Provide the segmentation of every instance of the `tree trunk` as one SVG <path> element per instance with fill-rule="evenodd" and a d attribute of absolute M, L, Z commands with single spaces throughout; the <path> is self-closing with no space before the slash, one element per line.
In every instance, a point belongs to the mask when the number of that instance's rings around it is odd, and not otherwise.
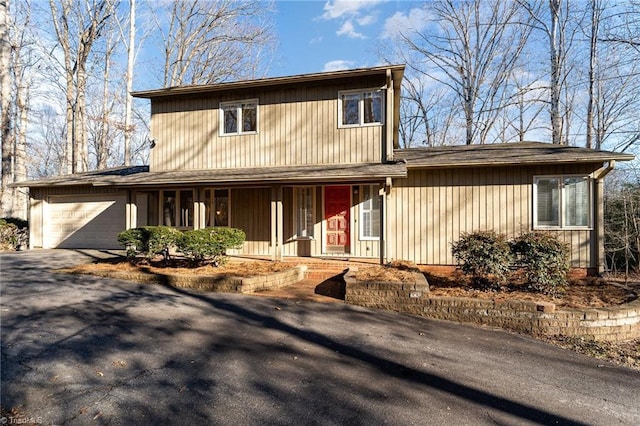
<path fill-rule="evenodd" d="M 133 82 L 133 73 L 135 57 L 134 55 L 135 51 L 135 0 L 130 0 L 130 14 L 129 18 L 130 22 L 129 31 L 128 56 L 127 69 L 127 75 L 125 111 L 124 147 L 124 165 L 126 166 L 130 165 L 131 155 L 131 138 L 133 130 L 132 125 L 132 102 L 133 100 L 131 94 Z"/>
<path fill-rule="evenodd" d="M 29 85 L 23 74 L 22 64 L 19 70 L 16 68 L 16 74 L 21 76 L 20 82 L 16 86 L 17 129 L 18 129 L 15 148 L 14 173 L 14 182 L 21 182 L 27 179 L 26 155 L 27 135 L 29 100 Z M 18 187 L 13 190 L 14 216 L 27 220 L 28 203 L 27 188 Z"/>
<path fill-rule="evenodd" d="M 549 36 L 550 46 L 551 77 L 550 96 L 550 116 L 552 131 L 552 144 L 563 144 L 562 135 L 562 117 L 560 113 L 560 106 L 561 86 L 560 81 L 562 58 L 562 46 L 558 39 L 558 35 L 561 31 L 559 26 L 560 0 L 549 0 L 551 16 L 551 28 Z"/>
<path fill-rule="evenodd" d="M 1 165 L 0 200 L 0 216 L 8 216 L 13 214 L 11 206 L 11 190 L 7 187 L 13 180 L 12 166 L 13 158 L 13 136 L 11 114 L 11 45 L 9 27 L 8 10 L 9 4 L 9 0 L 0 0 L 0 82 L 1 88 L 0 94 L 1 98 L 0 103 L 1 110 L 0 115 L 1 133 L 2 141 L 1 145 L 2 153 Z"/>
<path fill-rule="evenodd" d="M 588 102 L 586 116 L 586 148 L 594 148 L 593 140 L 594 122 L 594 103 L 595 65 L 597 54 L 597 41 L 600 18 L 599 0 L 591 0 L 591 23 L 590 44 L 589 55 L 590 53 L 589 64 L 589 73 Z M 599 145 L 595 148 L 599 149 Z"/>

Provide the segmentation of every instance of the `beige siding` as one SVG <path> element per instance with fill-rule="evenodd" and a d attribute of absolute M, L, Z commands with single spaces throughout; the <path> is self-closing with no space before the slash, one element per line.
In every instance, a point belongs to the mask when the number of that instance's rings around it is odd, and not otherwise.
<path fill-rule="evenodd" d="M 510 238 L 524 231 L 533 230 L 533 177 L 537 175 L 572 174 L 589 174 L 597 168 L 592 165 L 565 165 L 530 167 L 442 169 L 434 170 L 411 170 L 407 179 L 396 180 L 388 199 L 389 205 L 388 231 L 389 243 L 387 255 L 393 259 L 408 259 L 422 264 L 455 265 L 451 252 L 451 243 L 458 240 L 461 233 L 482 230 L 493 230 L 506 234 Z M 589 244 L 594 230 L 567 230 L 555 232 L 572 247 L 572 267 L 595 267 L 594 249 Z"/>
<path fill-rule="evenodd" d="M 270 255 L 270 206 L 271 192 L 270 188 L 247 188 L 245 189 L 234 189 L 230 191 L 230 226 L 236 228 L 242 229 L 246 234 L 246 240 L 240 253 L 255 255 Z"/>
<path fill-rule="evenodd" d="M 384 126 L 368 126 L 352 128 L 338 128 L 338 91 L 358 88 L 378 88 L 384 86 L 384 80 L 358 81 L 351 84 L 314 86 L 291 89 L 273 88 L 260 91 L 237 92 L 233 94 L 219 94 L 217 98 L 184 97 L 180 98 L 155 99 L 152 104 L 151 132 L 156 145 L 151 151 L 150 165 L 151 171 L 217 168 L 250 167 L 371 162 L 381 162 Z M 258 133 L 233 136 L 220 136 L 219 102 L 255 99 L 259 100 L 258 113 Z"/>

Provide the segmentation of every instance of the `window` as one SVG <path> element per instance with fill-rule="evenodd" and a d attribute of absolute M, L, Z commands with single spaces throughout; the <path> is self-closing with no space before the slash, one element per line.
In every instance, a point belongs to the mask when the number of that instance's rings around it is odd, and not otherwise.
<path fill-rule="evenodd" d="M 258 110 L 258 100 L 246 100 L 248 101 L 220 103 L 220 109 L 221 135 L 233 135 L 257 132 Z"/>
<path fill-rule="evenodd" d="M 313 187 L 300 187 L 295 189 L 295 207 L 296 229 L 296 238 L 313 238 L 314 234 L 313 196 Z"/>
<path fill-rule="evenodd" d="M 535 177 L 534 182 L 534 228 L 538 229 L 559 228 L 587 228 L 591 226 L 591 185 L 589 177 L 579 176 L 552 176 L 550 177 Z"/>
<path fill-rule="evenodd" d="M 362 195 L 360 209 L 360 236 L 362 240 L 373 239 L 379 239 L 380 235 L 380 198 L 378 194 L 378 185 L 367 185 L 362 188 Z"/>
<path fill-rule="evenodd" d="M 354 92 L 352 91 L 339 93 L 339 119 L 340 127 L 344 127 L 370 125 L 382 124 L 383 118 L 383 98 L 381 90 L 372 90 L 370 91 L 364 91 Z"/>
<path fill-rule="evenodd" d="M 219 189 L 211 190 L 207 189 L 205 192 L 205 221 L 206 227 L 217 226 L 229 227 L 229 189 Z"/>
<path fill-rule="evenodd" d="M 170 226 L 184 228 L 193 228 L 194 199 L 192 190 L 183 190 L 179 191 L 171 190 L 160 191 L 162 203 L 161 223 L 166 226 Z"/>

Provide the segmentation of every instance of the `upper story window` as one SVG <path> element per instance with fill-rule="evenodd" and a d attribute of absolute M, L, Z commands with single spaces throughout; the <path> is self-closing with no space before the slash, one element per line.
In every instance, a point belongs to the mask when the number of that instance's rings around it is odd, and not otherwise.
<path fill-rule="evenodd" d="M 346 127 L 372 125 L 378 125 L 383 123 L 383 94 L 382 90 L 374 90 L 356 91 L 349 91 L 339 92 L 339 100 L 338 104 L 339 112 L 339 127 Z"/>
<path fill-rule="evenodd" d="M 585 176 L 546 176 L 534 178 L 534 229 L 546 229 L 587 228 L 591 227 L 591 215 L 592 201 L 591 180 Z"/>
<path fill-rule="evenodd" d="M 220 135 L 234 135 L 250 133 L 257 133 L 258 129 L 258 99 L 249 100 L 234 102 L 225 102 L 220 104 L 220 121 L 222 124 L 220 127 Z"/>

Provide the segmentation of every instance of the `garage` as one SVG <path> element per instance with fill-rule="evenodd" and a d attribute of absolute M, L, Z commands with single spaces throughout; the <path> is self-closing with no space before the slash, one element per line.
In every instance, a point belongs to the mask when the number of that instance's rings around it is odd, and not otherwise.
<path fill-rule="evenodd" d="M 126 197 L 122 194 L 112 194 L 51 196 L 45 208 L 48 211 L 44 215 L 44 239 L 43 244 L 44 248 L 80 248 L 113 249 L 121 248 L 117 241 L 117 234 L 126 228 Z"/>

